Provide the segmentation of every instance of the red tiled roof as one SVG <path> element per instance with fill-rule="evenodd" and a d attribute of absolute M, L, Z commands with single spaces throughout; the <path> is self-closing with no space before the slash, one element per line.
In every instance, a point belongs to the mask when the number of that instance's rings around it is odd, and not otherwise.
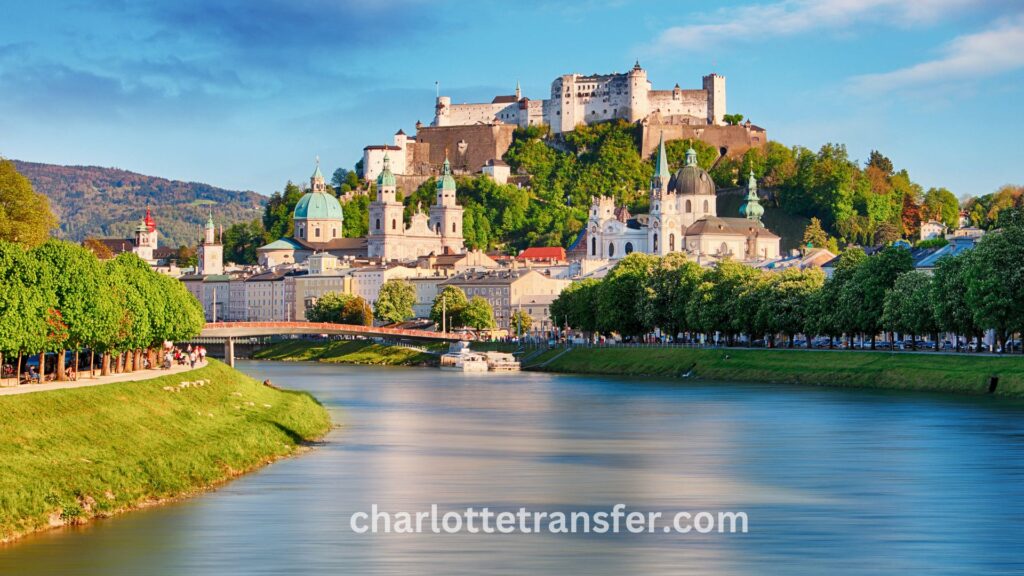
<path fill-rule="evenodd" d="M 559 247 L 531 247 L 522 251 L 517 257 L 518 260 L 565 260 L 566 256 L 565 248 Z"/>

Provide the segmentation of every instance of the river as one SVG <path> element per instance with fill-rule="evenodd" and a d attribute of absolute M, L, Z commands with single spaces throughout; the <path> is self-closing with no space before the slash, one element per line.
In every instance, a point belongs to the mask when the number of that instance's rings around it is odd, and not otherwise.
<path fill-rule="evenodd" d="M 925 574 L 1009 574 L 1024 570 L 1024 405 L 997 399 L 780 386 L 668 382 L 545 374 L 467 375 L 434 370 L 277 363 L 239 362 L 241 370 L 281 386 L 309 390 L 328 406 L 340 426 L 310 453 L 277 463 L 199 497 L 106 520 L 81 528 L 48 532 L 0 550 L 0 574 L 187 575 L 264 574 Z M 600 511 L 619 503 L 640 511 L 743 511 L 750 522 L 746 534 L 647 533 L 643 534 L 356 534 L 350 527 L 350 516 L 375 504 L 387 511 L 455 510 L 486 506 L 493 510 Z"/>

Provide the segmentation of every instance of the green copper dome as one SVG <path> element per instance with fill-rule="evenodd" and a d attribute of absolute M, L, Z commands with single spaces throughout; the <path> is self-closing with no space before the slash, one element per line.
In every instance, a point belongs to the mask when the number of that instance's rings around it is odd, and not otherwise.
<path fill-rule="evenodd" d="M 437 186 L 438 190 L 453 191 L 456 189 L 456 184 L 451 172 L 450 163 L 446 156 L 446 158 L 443 165 L 442 176 L 438 181 Z"/>
<path fill-rule="evenodd" d="M 329 193 L 323 192 L 307 192 L 300 199 L 296 205 L 293 215 L 295 219 L 336 220 L 340 221 L 344 219 L 342 209 L 337 199 Z"/>
<path fill-rule="evenodd" d="M 748 194 L 746 199 L 740 208 L 740 214 L 748 219 L 760 222 L 764 212 L 764 207 L 760 204 L 760 200 L 757 191 L 757 184 L 752 170 L 749 175 L 748 186 Z"/>
<path fill-rule="evenodd" d="M 390 163 L 389 158 L 386 153 L 383 159 L 383 168 L 378 177 L 377 182 L 378 188 L 389 187 L 396 187 L 396 179 L 390 168 Z"/>

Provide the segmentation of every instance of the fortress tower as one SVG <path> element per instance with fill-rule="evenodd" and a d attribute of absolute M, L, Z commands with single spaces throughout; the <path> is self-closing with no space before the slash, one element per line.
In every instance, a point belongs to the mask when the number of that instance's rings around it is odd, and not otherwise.
<path fill-rule="evenodd" d="M 634 66 L 627 74 L 628 80 L 629 109 L 628 120 L 632 123 L 646 118 L 649 112 L 649 100 L 650 84 L 648 80 L 646 71 L 640 67 L 638 60 Z"/>
<path fill-rule="evenodd" d="M 713 73 L 703 77 L 703 88 L 707 95 L 707 120 L 710 125 L 720 125 L 724 124 L 723 116 L 726 114 L 726 94 L 725 77 Z"/>

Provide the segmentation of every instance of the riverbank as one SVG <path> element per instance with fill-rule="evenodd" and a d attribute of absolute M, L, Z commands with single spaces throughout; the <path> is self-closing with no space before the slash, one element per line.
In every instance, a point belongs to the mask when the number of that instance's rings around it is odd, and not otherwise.
<path fill-rule="evenodd" d="M 285 361 L 313 361 L 365 365 L 410 366 L 437 366 L 439 355 L 410 348 L 391 345 L 378 344 L 369 340 L 335 340 L 327 341 L 292 340 L 274 344 L 253 354 L 253 359 Z M 442 349 L 447 350 L 447 344 Z"/>
<path fill-rule="evenodd" d="M 1024 397 L 1024 356 L 999 356 L 843 351 L 660 348 L 610 348 L 576 348 L 564 353 L 559 347 L 530 360 L 529 364 L 539 370 L 565 373 L 670 377 L 679 378 L 692 369 L 690 379 L 871 388 L 980 394 L 987 393 L 991 377 L 999 377 L 995 395 Z"/>
<path fill-rule="evenodd" d="M 206 368 L 145 380 L 0 397 L 0 463 L 0 541 L 7 542 L 34 531 L 80 523 L 204 491 L 236 476 L 303 449 L 303 444 L 325 435 L 331 424 L 326 410 L 309 394 L 270 388 L 212 359 Z"/>

